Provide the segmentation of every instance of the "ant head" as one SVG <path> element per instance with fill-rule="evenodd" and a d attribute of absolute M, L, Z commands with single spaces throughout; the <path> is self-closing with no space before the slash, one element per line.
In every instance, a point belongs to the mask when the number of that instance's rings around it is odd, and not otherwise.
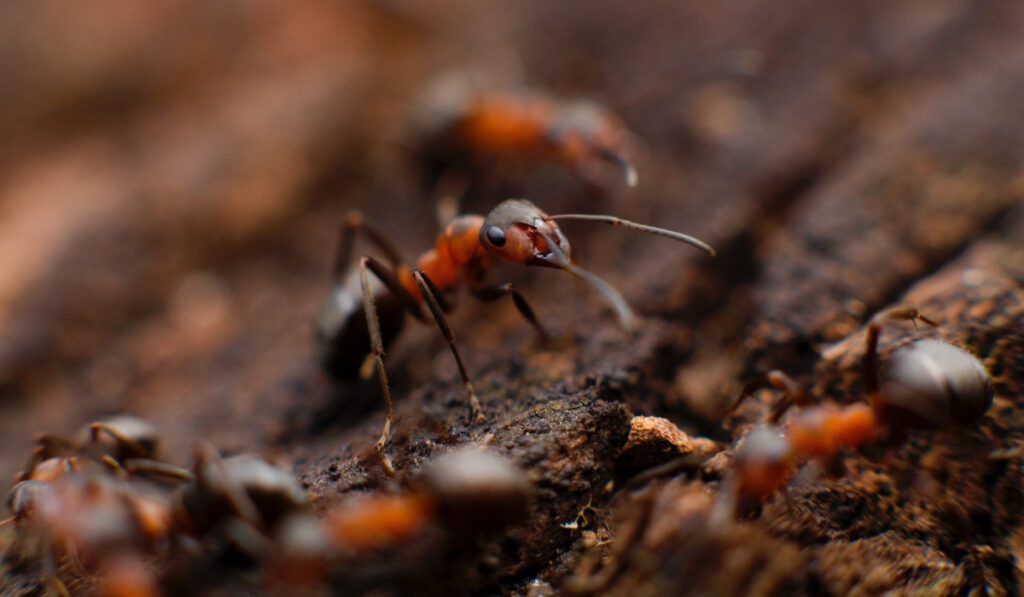
<path fill-rule="evenodd" d="M 535 205 L 527 200 L 511 199 L 502 202 L 489 213 L 480 229 L 480 243 L 487 251 L 505 260 L 526 265 L 538 265 L 562 269 L 566 268 L 565 258 L 570 254 L 570 244 L 555 222 Z M 556 242 L 560 251 L 552 250 L 546 238 Z"/>

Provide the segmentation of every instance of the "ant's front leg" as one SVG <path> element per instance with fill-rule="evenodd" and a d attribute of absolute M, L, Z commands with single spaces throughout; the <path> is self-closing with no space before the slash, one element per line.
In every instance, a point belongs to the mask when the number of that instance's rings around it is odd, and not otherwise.
<path fill-rule="evenodd" d="M 341 279 L 345 273 L 352 255 L 356 235 L 361 233 L 384 254 L 394 269 L 404 262 L 398 250 L 386 235 L 369 222 L 359 210 L 352 210 L 347 215 L 342 225 L 338 238 L 338 246 L 336 252 L 333 273 L 336 281 Z"/>
<path fill-rule="evenodd" d="M 449 345 L 458 367 L 464 385 L 469 395 L 471 410 L 471 416 L 476 423 L 482 423 L 486 421 L 485 417 L 465 366 L 455 343 L 455 337 L 445 317 L 438 299 L 440 293 L 428 276 L 419 269 L 413 271 L 413 276 L 437 324 Z"/>
<path fill-rule="evenodd" d="M 520 292 L 516 289 L 512 283 L 505 283 L 473 288 L 471 286 L 471 291 L 476 298 L 483 302 L 492 302 L 500 299 L 506 296 L 511 296 L 516 307 L 521 314 L 536 331 L 542 341 L 548 340 L 549 336 L 543 327 L 539 322 L 532 309 Z"/>
<path fill-rule="evenodd" d="M 428 320 L 418 300 L 404 287 L 393 272 L 381 262 L 371 257 L 363 257 L 360 262 L 360 276 L 364 309 L 370 336 L 371 355 L 375 363 L 386 408 L 386 421 L 380 438 L 377 444 L 378 450 L 382 450 L 387 441 L 394 418 L 394 409 L 383 360 L 385 354 L 375 300 L 369 277 L 372 272 L 388 289 L 398 297 L 407 311 L 423 323 Z M 455 343 L 455 337 L 443 313 L 449 306 L 432 282 L 421 270 L 415 270 L 412 275 L 437 324 L 449 345 L 456 362 L 465 387 L 469 395 L 472 417 L 477 423 L 486 421 L 463 361 Z"/>
<path fill-rule="evenodd" d="M 391 292 L 397 296 L 406 310 L 417 319 L 425 323 L 429 321 L 419 302 L 401 283 L 392 270 L 375 258 L 363 257 L 360 262 L 360 275 L 363 302 L 370 338 L 371 355 L 375 363 L 386 409 L 386 418 L 383 430 L 377 444 L 378 450 L 382 450 L 387 441 L 394 418 L 394 412 L 389 385 L 383 361 L 385 355 L 379 320 L 377 314 L 376 303 L 368 274 L 373 273 Z M 464 382 L 469 392 L 474 417 L 479 420 L 481 416 L 479 404 L 460 356 L 454 344 L 454 337 L 443 315 L 443 310 L 449 306 L 446 302 L 442 305 L 441 299 L 432 283 L 425 282 L 426 276 L 417 270 L 413 275 L 437 322 L 450 346 L 458 364 Z"/>

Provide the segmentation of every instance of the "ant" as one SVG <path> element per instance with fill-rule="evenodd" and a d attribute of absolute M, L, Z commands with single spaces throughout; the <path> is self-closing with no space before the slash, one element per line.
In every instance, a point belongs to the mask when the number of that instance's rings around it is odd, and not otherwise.
<path fill-rule="evenodd" d="M 201 443 L 196 449 L 193 480 L 182 488 L 174 499 L 174 517 L 178 528 L 195 537 L 203 538 L 216 531 L 221 532 L 245 554 L 256 555 L 266 548 L 270 531 L 290 514 L 304 510 L 308 505 L 308 496 L 290 472 L 253 455 L 245 454 L 224 458 L 211 446 Z"/>
<path fill-rule="evenodd" d="M 157 460 L 159 440 L 156 428 L 148 422 L 130 415 L 120 413 L 86 425 L 70 438 L 66 438 L 50 434 L 38 434 L 35 439 L 36 446 L 27 469 L 18 473 L 15 480 L 38 479 L 46 481 L 52 480 L 67 472 L 80 469 L 83 456 L 102 464 L 106 467 L 125 476 L 131 474 L 151 475 L 176 480 L 187 480 L 192 477 L 188 471 Z"/>
<path fill-rule="evenodd" d="M 378 549 L 407 540 L 432 523 L 439 524 L 457 537 L 482 536 L 502 529 L 526 518 L 535 490 L 523 470 L 507 459 L 485 450 L 469 447 L 463 447 L 442 456 L 425 467 L 415 487 L 401 494 L 369 494 L 347 500 L 329 509 L 323 517 L 322 530 L 329 535 L 331 544 L 342 550 Z"/>
<path fill-rule="evenodd" d="M 132 569 L 131 582 L 126 576 L 116 581 L 123 586 L 136 588 L 139 595 L 152 594 L 143 591 L 154 586 L 152 574 L 139 557 L 143 553 L 161 552 L 168 547 L 172 532 L 170 503 L 162 493 L 140 484 L 103 475 L 81 474 L 75 470 L 51 481 L 27 480 L 17 482 L 6 500 L 12 516 L 0 523 L 0 527 L 13 523 L 21 539 L 35 539 L 38 554 L 42 556 L 47 588 L 60 595 L 68 595 L 68 591 L 58 576 L 55 561 L 59 549 L 65 553 L 79 576 L 86 575 L 85 563 L 91 570 L 99 570 L 105 582 L 115 581 L 112 571 L 118 576 Z"/>
<path fill-rule="evenodd" d="M 522 163 L 553 164 L 566 168 L 591 192 L 600 192 L 603 187 L 599 174 L 600 166 L 605 163 L 621 168 L 627 187 L 637 186 L 637 171 L 628 157 L 632 149 L 632 137 L 620 119 L 596 102 L 560 100 L 537 92 L 502 93 L 498 92 L 480 92 L 466 78 L 450 77 L 441 80 L 422 102 L 422 116 L 413 123 L 415 151 L 418 155 L 426 189 L 432 193 L 456 183 L 464 193 L 468 186 L 486 184 L 498 166 Z M 445 222 L 457 213 L 457 200 L 441 207 Z"/>
<path fill-rule="evenodd" d="M 751 431 L 737 450 L 738 494 L 765 498 L 782 486 L 798 461 L 808 458 L 826 460 L 844 449 L 856 450 L 878 438 L 886 428 L 944 428 L 969 425 L 983 416 L 993 402 L 993 389 L 990 375 L 978 359 L 960 348 L 941 341 L 921 340 L 893 352 L 881 367 L 877 365 L 879 336 L 886 324 L 898 320 L 936 324 L 913 308 L 895 307 L 877 314 L 868 325 L 864 361 L 868 402 L 843 406 L 827 405 L 809 407 L 794 417 L 783 434 L 776 426 L 791 405 L 807 403 L 811 397 L 783 372 L 775 370 L 748 385 L 733 405 L 732 410 L 764 384 L 783 391 L 782 397 L 771 409 L 767 426 Z"/>
<path fill-rule="evenodd" d="M 461 447 L 430 462 L 409 488 L 397 494 L 365 493 L 347 498 L 317 514 L 306 512 L 287 519 L 277 537 L 278 557 L 276 566 L 293 578 L 299 577 L 305 582 L 318 581 L 331 570 L 345 570 L 347 562 L 370 555 L 403 552 L 408 556 L 417 553 L 415 546 L 425 542 L 435 554 L 441 549 L 446 536 L 453 548 L 475 545 L 474 541 L 527 519 L 535 490 L 525 471 L 509 459 L 477 447 Z"/>
<path fill-rule="evenodd" d="M 318 352 L 322 363 L 330 375 L 343 380 L 370 377 L 371 358 L 376 368 L 386 406 L 386 421 L 376 448 L 382 450 L 388 438 L 393 420 L 393 407 L 383 360 L 386 349 L 402 329 L 404 311 L 424 323 L 429 322 L 424 303 L 444 336 L 455 359 L 471 408 L 471 415 L 478 423 L 486 420 L 444 314 L 453 307 L 442 292 L 455 291 L 462 277 L 475 298 L 488 303 L 510 295 L 517 309 L 542 339 L 548 336 L 525 299 L 511 283 L 485 285 L 482 279 L 493 257 L 527 266 L 543 266 L 567 271 L 591 283 L 610 302 L 625 329 L 632 331 L 638 322 L 623 297 L 606 282 L 570 261 L 570 245 L 555 220 L 579 220 L 599 222 L 672 238 L 695 246 L 714 256 L 714 250 L 704 242 L 684 234 L 605 215 L 570 214 L 550 216 L 525 199 L 509 199 L 499 204 L 487 216 L 463 215 L 452 220 L 438 238 L 433 248 L 420 255 L 415 268 L 404 265 L 393 245 L 358 212 L 350 212 L 342 227 L 334 270 L 336 286 L 323 305 L 316 325 Z M 356 233 L 362 233 L 385 254 L 390 266 L 369 255 L 360 258 L 358 275 L 364 315 L 360 315 L 355 293 L 355 272 L 346 275 Z"/>

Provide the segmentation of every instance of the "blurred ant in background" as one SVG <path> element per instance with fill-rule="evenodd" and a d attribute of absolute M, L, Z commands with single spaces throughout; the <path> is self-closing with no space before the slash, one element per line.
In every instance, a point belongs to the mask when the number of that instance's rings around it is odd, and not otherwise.
<path fill-rule="evenodd" d="M 102 470 L 82 472 L 71 470 L 49 481 L 31 479 L 18 482 L 8 496 L 7 505 L 12 514 L 0 526 L 12 525 L 16 532 L 15 554 L 40 558 L 43 565 L 43 583 L 51 593 L 68 596 L 68 591 L 58 576 L 56 559 L 65 556 L 77 578 L 96 572 L 108 595 L 114 585 L 133 591 L 127 594 L 144 596 L 156 594 L 154 575 L 143 559 L 144 555 L 166 553 L 171 544 L 173 532 L 170 501 L 166 491 L 155 485 L 134 480 L 113 478 Z"/>
<path fill-rule="evenodd" d="M 637 172 L 629 157 L 635 145 L 621 120 L 595 102 L 583 100 L 565 101 L 534 92 L 483 92 L 469 76 L 450 75 L 442 78 L 425 93 L 419 105 L 418 117 L 412 123 L 411 141 L 427 195 L 441 197 L 439 216 L 441 222 L 448 222 L 458 214 L 462 196 L 476 193 L 488 198 L 508 195 L 500 185 L 505 170 L 545 164 L 555 165 L 569 170 L 591 196 L 603 196 L 606 185 L 601 166 L 609 164 L 621 170 L 628 188 L 637 185 Z"/>
<path fill-rule="evenodd" d="M 68 438 L 50 434 L 38 434 L 35 439 L 36 446 L 28 467 L 16 475 L 16 481 L 31 479 L 51 480 L 62 473 L 77 470 L 83 463 L 83 459 L 98 463 L 124 476 L 134 474 L 173 480 L 187 480 L 192 477 L 187 470 L 157 460 L 159 440 L 156 428 L 148 422 L 130 415 L 118 414 L 90 423 Z"/>
<path fill-rule="evenodd" d="M 152 572 L 142 558 L 148 554 L 167 552 L 174 532 L 167 484 L 181 483 L 192 477 L 188 471 L 157 460 L 158 440 L 156 429 L 146 421 L 127 415 L 115 415 L 87 425 L 70 438 L 46 434 L 37 436 L 31 462 L 25 471 L 19 472 L 7 499 L 11 517 L 0 522 L 0 527 L 12 527 L 17 534 L 11 553 L 42 558 L 46 591 L 67 596 L 67 589 L 57 575 L 56 557 L 64 555 L 79 578 L 93 572 L 98 574 L 100 594 L 155 595 L 157 590 Z M 146 479 L 159 480 L 161 484 L 147 483 Z"/>
<path fill-rule="evenodd" d="M 356 493 L 316 514 L 308 512 L 290 516 L 278 534 L 277 557 L 272 566 L 290 582 L 289 589 L 320 582 L 327 574 L 344 585 L 344 576 L 353 574 L 351 560 L 377 556 L 389 559 L 397 554 L 417 554 L 420 564 L 429 566 L 434 558 L 457 551 L 476 549 L 476 539 L 486 537 L 527 518 L 535 489 L 525 471 L 507 458 L 477 447 L 460 447 L 432 461 L 413 479 L 410 487 L 398 493 Z M 428 551 L 417 551 L 416 545 L 424 540 L 430 545 Z"/>
<path fill-rule="evenodd" d="M 972 424 L 984 415 L 994 400 L 990 375 L 978 359 L 960 348 L 941 341 L 921 340 L 893 352 L 880 369 L 877 364 L 879 335 L 886 324 L 898 320 L 935 324 L 913 308 L 897 307 L 878 313 L 868 325 L 864 362 L 868 404 L 857 403 L 844 406 L 828 405 L 808 407 L 796 415 L 783 431 L 776 426 L 791 405 L 806 405 L 812 398 L 781 371 L 772 371 L 746 387 L 731 409 L 765 384 L 782 391 L 781 399 L 772 406 L 767 425 L 748 434 L 736 451 L 737 492 L 741 497 L 764 498 L 781 488 L 800 461 L 808 459 L 827 460 L 843 449 L 857 450 L 881 436 L 886 429 L 907 428 L 945 428 Z"/>
<path fill-rule="evenodd" d="M 386 405 L 386 419 L 377 449 L 384 448 L 393 420 L 392 401 L 383 362 L 385 350 L 401 330 L 405 310 L 422 322 L 428 322 L 428 310 L 449 344 L 470 402 L 472 419 L 483 422 L 482 410 L 444 314 L 452 308 L 444 293 L 456 289 L 462 277 L 474 296 L 487 303 L 510 295 L 516 307 L 542 338 L 547 336 L 528 303 L 511 283 L 484 285 L 483 277 L 493 257 L 523 265 L 535 265 L 565 270 L 589 282 L 610 302 L 625 329 L 634 330 L 638 322 L 623 297 L 604 281 L 570 261 L 570 244 L 554 220 L 580 220 L 602 222 L 685 242 L 714 255 L 714 250 L 702 241 L 680 233 L 628 221 L 613 216 L 570 214 L 550 216 L 529 201 L 512 199 L 501 203 L 486 216 L 464 215 L 451 221 L 437 240 L 434 248 L 422 253 L 414 268 L 405 265 L 391 243 L 356 211 L 349 214 L 343 225 L 334 269 L 336 285 L 321 309 L 316 327 L 318 351 L 324 368 L 337 379 L 369 378 L 373 359 Z M 358 272 L 348 270 L 354 238 L 360 232 L 384 253 L 390 265 L 368 256 L 361 257 Z M 361 293 L 363 314 L 355 295 Z"/>
<path fill-rule="evenodd" d="M 282 521 L 292 514 L 305 512 L 309 505 L 308 496 L 291 472 L 250 454 L 242 454 L 224 458 L 210 445 L 202 444 L 197 446 L 192 480 L 174 495 L 173 511 L 176 527 L 184 533 L 220 550 L 218 554 L 246 561 L 255 560 L 271 547 L 274 532 Z"/>

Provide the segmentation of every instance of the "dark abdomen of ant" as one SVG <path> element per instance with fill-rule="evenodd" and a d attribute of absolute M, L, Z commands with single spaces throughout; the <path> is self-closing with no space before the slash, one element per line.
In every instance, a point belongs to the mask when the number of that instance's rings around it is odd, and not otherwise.
<path fill-rule="evenodd" d="M 977 358 L 953 345 L 938 341 L 921 340 L 906 348 L 895 351 L 878 371 L 879 397 L 876 407 L 884 419 L 905 426 L 924 428 L 939 428 L 970 424 L 980 418 L 993 403 L 993 391 L 990 376 Z"/>
<path fill-rule="evenodd" d="M 346 277 L 343 283 L 335 286 L 322 305 L 316 323 L 316 343 L 317 355 L 324 369 L 332 378 L 342 381 L 352 381 L 359 377 L 362 364 L 371 350 L 369 331 L 363 307 L 358 270 L 352 270 Z M 401 331 L 404 323 L 404 314 L 402 302 L 375 278 L 370 280 L 373 287 L 384 350 L 388 349 Z"/>

